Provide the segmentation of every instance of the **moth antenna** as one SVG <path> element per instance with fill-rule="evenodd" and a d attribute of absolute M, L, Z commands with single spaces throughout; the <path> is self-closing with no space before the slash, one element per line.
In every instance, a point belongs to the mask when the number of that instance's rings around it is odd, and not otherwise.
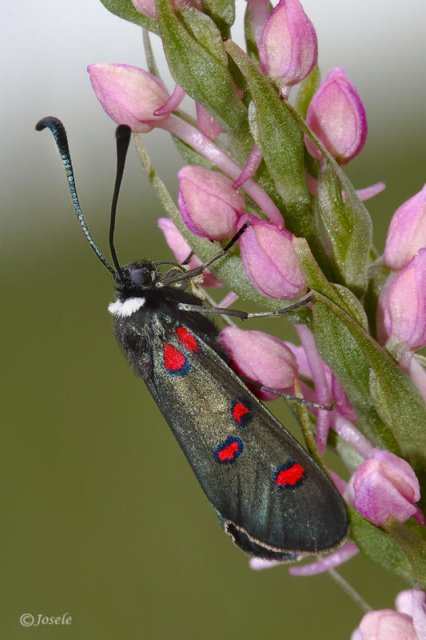
<path fill-rule="evenodd" d="M 111 210 L 109 236 L 109 243 L 112 260 L 117 270 L 118 277 L 121 277 L 122 270 L 120 265 L 118 259 L 114 244 L 114 237 L 118 198 L 120 191 L 130 139 L 131 133 L 131 129 L 126 125 L 119 125 L 116 130 L 116 152 L 117 156 L 116 175 L 114 190 L 112 199 Z"/>
<path fill-rule="evenodd" d="M 177 282 L 184 280 L 189 280 L 202 273 L 213 263 L 224 256 L 229 250 L 238 240 L 240 237 L 250 225 L 250 222 L 245 222 L 241 227 L 221 250 L 206 262 L 197 267 L 171 278 L 167 278 L 157 283 L 158 287 L 168 286 Z M 191 257 L 191 253 L 185 261 L 185 262 Z"/>
<path fill-rule="evenodd" d="M 42 119 L 36 124 L 36 130 L 41 131 L 46 128 L 50 130 L 55 140 L 65 171 L 73 207 L 78 219 L 80 225 L 89 244 L 97 257 L 108 270 L 115 276 L 115 271 L 104 257 L 95 243 L 89 230 L 86 219 L 81 209 L 76 188 L 74 173 L 69 149 L 66 131 L 63 124 L 58 118 L 50 116 Z"/>

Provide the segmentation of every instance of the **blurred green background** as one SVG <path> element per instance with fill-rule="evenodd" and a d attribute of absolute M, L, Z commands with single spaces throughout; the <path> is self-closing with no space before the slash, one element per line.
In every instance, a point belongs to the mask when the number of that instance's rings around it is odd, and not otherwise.
<path fill-rule="evenodd" d="M 91 253 L 72 214 L 61 166 L 48 133 L 36 134 L 33 126 L 42 115 L 59 115 L 67 124 L 81 199 L 95 237 L 105 251 L 115 159 L 112 125 L 93 97 L 84 69 L 95 60 L 143 64 L 140 30 L 110 15 L 98 2 L 53 0 L 10 4 L 2 13 L 1 38 L 7 59 L 3 69 L 1 176 L 2 184 L 2 245 L 3 431 L 0 487 L 2 491 L 0 635 L 9 640 L 29 638 L 116 639 L 254 639 L 282 633 L 287 638 L 347 639 L 362 613 L 327 575 L 310 578 L 291 578 L 284 567 L 253 574 L 245 558 L 224 534 L 167 427 L 141 381 L 133 375 L 115 343 L 106 307 L 112 296 L 112 281 Z M 318 29 L 322 72 L 338 65 L 345 67 L 361 93 L 369 116 L 370 131 L 366 149 L 348 170 L 358 188 L 384 179 L 388 190 L 370 203 L 380 249 L 383 245 L 386 226 L 394 209 L 423 186 L 425 150 L 424 118 L 426 98 L 423 68 L 426 51 L 424 32 L 426 9 L 422 0 L 399 3 L 304 0 L 304 7 Z M 154 219 L 162 212 L 131 152 L 121 202 L 117 245 L 123 261 L 144 256 L 160 259 L 170 258 Z M 374 608 L 389 607 L 402 583 L 359 556 L 343 567 L 341 572 Z M 179 156 L 165 135 L 155 132 L 145 137 L 154 162 L 174 194 Z M 22 614 L 57 616 L 67 612 L 73 617 L 70 626 L 23 628 L 18 621 Z M 266 326 L 277 335 L 286 336 L 285 322 Z M 276 413 L 285 419 L 284 403 L 275 402 Z"/>

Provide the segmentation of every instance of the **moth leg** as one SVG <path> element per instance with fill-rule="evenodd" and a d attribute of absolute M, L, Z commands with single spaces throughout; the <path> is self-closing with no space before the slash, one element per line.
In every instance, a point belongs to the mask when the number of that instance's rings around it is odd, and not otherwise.
<path fill-rule="evenodd" d="M 193 305 L 182 303 L 178 304 L 179 309 L 183 311 L 195 312 L 203 314 L 209 314 L 226 315 L 236 317 L 242 320 L 257 318 L 278 317 L 286 314 L 305 306 L 312 301 L 312 295 L 309 294 L 297 302 L 280 309 L 272 311 L 258 312 L 251 313 L 239 310 L 217 307 L 202 307 L 198 305 Z"/>
<path fill-rule="evenodd" d="M 261 391 L 272 393 L 277 396 L 285 398 L 290 401 L 299 403 L 309 407 L 324 410 L 331 411 L 334 409 L 333 405 L 325 405 L 296 396 L 287 393 L 261 384 L 244 377 L 243 378 L 244 382 L 249 385 L 255 387 Z"/>
<path fill-rule="evenodd" d="M 161 280 L 156 283 L 156 287 L 160 288 L 162 287 L 169 286 L 179 281 L 191 279 L 203 273 L 208 267 L 219 259 L 225 256 L 229 249 L 233 246 L 250 224 L 248 222 L 243 225 L 225 246 L 209 260 L 202 264 L 181 274 L 175 276 L 171 278 L 166 276 Z M 186 262 L 191 256 L 191 255 L 184 261 Z"/>

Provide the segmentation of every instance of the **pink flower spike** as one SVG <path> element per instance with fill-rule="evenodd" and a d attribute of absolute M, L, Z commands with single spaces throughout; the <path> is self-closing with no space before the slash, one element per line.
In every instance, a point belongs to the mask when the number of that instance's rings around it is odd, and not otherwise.
<path fill-rule="evenodd" d="M 406 266 L 411 259 L 415 256 L 420 249 L 426 247 L 426 184 L 420 191 L 405 202 L 398 208 L 393 217 L 390 225 L 387 237 L 384 255 L 386 265 L 392 269 L 399 270 Z"/>
<path fill-rule="evenodd" d="M 260 37 L 266 22 L 271 14 L 271 9 L 269 0 L 247 0 L 247 19 L 251 27 L 257 45 L 259 48 Z"/>
<path fill-rule="evenodd" d="M 389 609 L 382 609 L 384 610 L 371 611 L 364 615 L 358 628 L 351 634 L 351 640 L 418 640 L 422 637 L 416 634 L 412 619 L 408 616 Z"/>
<path fill-rule="evenodd" d="M 332 372 L 330 369 L 331 389 L 331 393 L 333 401 L 335 406 L 336 412 L 346 419 L 352 423 L 355 423 L 357 420 L 357 416 L 342 385 Z"/>
<path fill-rule="evenodd" d="M 356 189 L 356 193 L 358 197 L 361 201 L 366 201 L 374 197 L 383 192 L 386 188 L 386 184 L 383 182 L 378 182 L 367 187 L 360 189 Z M 343 199 L 345 199 L 345 195 L 343 192 Z"/>
<path fill-rule="evenodd" d="M 331 370 L 322 359 L 320 360 L 325 375 L 324 380 L 318 376 L 317 370 L 311 366 L 308 356 L 303 346 L 297 346 L 289 342 L 285 342 L 287 346 L 296 357 L 298 368 L 300 374 L 309 378 L 313 378 L 313 370 L 317 378 L 316 384 L 318 384 L 324 393 L 324 398 L 329 397 L 324 388 L 331 389 L 331 396 L 337 412 L 341 414 L 343 417 L 352 422 L 356 421 L 357 417 L 350 403 L 347 395 L 344 389 Z M 314 389 L 311 396 L 303 394 L 307 399 L 311 399 L 319 402 L 318 396 Z M 322 402 L 324 404 L 330 404 L 330 400 Z M 309 392 L 309 387 L 305 390 Z"/>
<path fill-rule="evenodd" d="M 424 518 L 416 505 L 420 497 L 420 488 L 418 480 L 411 466 L 404 460 L 388 451 L 373 449 L 371 455 L 356 471 L 353 478 L 354 503 L 357 510 L 365 517 L 378 526 L 382 526 L 391 518 L 404 522 L 414 516 L 420 521 Z"/>
<path fill-rule="evenodd" d="M 239 374 L 261 385 L 291 394 L 294 390 L 294 381 L 298 374 L 296 360 L 283 341 L 261 331 L 249 330 L 243 330 L 236 327 L 225 327 L 220 334 L 220 343 L 231 358 L 231 366 Z M 262 391 L 253 385 L 252 391 L 259 397 L 265 400 L 273 400 L 277 398 L 275 394 Z"/>
<path fill-rule="evenodd" d="M 223 131 L 222 127 L 216 122 L 210 114 L 200 103 L 196 102 L 196 117 L 199 129 L 206 136 L 211 140 L 216 139 Z"/>
<path fill-rule="evenodd" d="M 281 88 L 297 84 L 309 74 L 317 63 L 318 49 L 316 32 L 311 22 L 304 12 L 300 0 L 280 0 L 263 28 L 259 44 L 259 53 L 260 65 L 263 73 L 274 79 Z"/>
<path fill-rule="evenodd" d="M 342 440 L 350 445 L 364 458 L 366 458 L 371 455 L 374 450 L 372 446 L 362 433 L 352 424 L 341 415 L 337 414 L 334 419 L 333 428 L 338 435 L 340 436 Z"/>
<path fill-rule="evenodd" d="M 244 210 L 245 204 L 243 197 L 233 189 L 231 180 L 218 172 L 195 165 L 187 165 L 178 172 L 179 183 L 178 206 L 183 220 L 193 234 L 203 237 L 207 237 L 212 240 L 217 240 L 232 236 L 235 232 L 239 214 Z"/>
<path fill-rule="evenodd" d="M 99 101 L 106 112 L 117 124 L 127 124 L 133 132 L 146 133 L 156 126 L 163 118 L 155 115 L 155 111 L 161 107 L 168 99 L 168 92 L 163 82 L 151 74 L 137 67 L 123 64 L 93 64 L 88 67 L 88 71 L 91 83 Z"/>
<path fill-rule="evenodd" d="M 279 561 L 273 560 L 267 560 L 262 558 L 254 557 L 249 560 L 249 565 L 252 570 L 256 571 L 273 568 L 281 565 L 285 563 Z"/>
<path fill-rule="evenodd" d="M 179 231 L 173 221 L 168 218 L 159 218 L 157 222 L 158 226 L 163 233 L 166 241 L 173 253 L 178 263 L 181 264 L 185 262 L 192 253 L 191 248 Z M 215 287 L 223 285 L 210 271 L 204 271 L 203 276 L 203 286 L 208 287 Z M 189 268 L 194 268 L 199 266 L 203 263 L 197 256 L 192 255 L 187 264 Z"/>
<path fill-rule="evenodd" d="M 328 473 L 333 482 L 341 495 L 344 496 L 347 487 L 347 483 L 334 472 L 332 470 L 328 469 Z"/>
<path fill-rule="evenodd" d="M 231 306 L 238 298 L 238 295 L 234 292 L 232 291 L 225 295 L 225 296 L 218 304 L 217 306 L 221 308 L 227 308 Z"/>
<path fill-rule="evenodd" d="M 382 292 L 379 305 L 383 312 L 383 321 L 386 334 L 390 337 L 387 345 L 390 351 L 396 342 L 405 350 L 415 351 L 426 346 L 426 249 L 420 249 L 416 256 L 406 265 Z"/>
<path fill-rule="evenodd" d="M 289 568 L 289 573 L 293 576 L 302 577 L 316 575 L 330 570 L 348 561 L 358 553 L 358 547 L 352 541 L 348 541 L 345 545 L 335 552 L 317 561 L 300 567 L 296 566 Z"/>
<path fill-rule="evenodd" d="M 398 612 L 407 615 L 412 619 L 414 628 L 419 639 L 426 640 L 426 593 L 418 588 L 412 588 L 414 589 L 405 590 L 399 593 L 396 599 L 396 608 Z"/>
<path fill-rule="evenodd" d="M 245 164 L 239 177 L 234 181 L 232 186 L 235 190 L 239 189 L 242 185 L 254 176 L 263 159 L 263 154 L 259 147 L 255 144 L 254 144 L 247 159 Z M 280 228 L 282 228 L 282 224 Z"/>
<path fill-rule="evenodd" d="M 330 72 L 314 96 L 309 107 L 306 120 L 307 124 L 338 162 L 344 164 L 360 153 L 365 143 L 367 135 L 367 122 L 366 113 L 362 102 L 356 90 L 343 69 L 337 68 Z M 305 135 L 305 143 L 310 154 L 315 158 L 322 160 L 322 154 L 315 144 Z"/>
<path fill-rule="evenodd" d="M 316 345 L 315 338 L 311 331 L 304 325 L 297 325 L 295 327 L 305 351 L 309 366 L 315 386 L 315 391 L 318 402 L 325 405 L 330 404 L 331 396 L 326 374 L 326 366 L 319 353 Z M 317 418 L 315 441 L 321 455 L 324 452 L 326 447 L 331 419 L 330 411 L 324 410 L 319 410 Z"/>
<path fill-rule="evenodd" d="M 168 218 L 159 218 L 157 222 L 158 226 L 163 233 L 166 241 L 169 247 L 173 252 L 178 263 L 180 264 L 185 262 L 192 253 L 192 249 L 181 234 L 173 221 Z"/>
<path fill-rule="evenodd" d="M 206 136 L 201 133 L 199 129 L 193 126 L 172 114 L 160 122 L 159 126 L 182 140 L 210 162 L 215 165 L 225 174 L 234 180 L 240 175 L 241 169 L 237 164 Z M 282 216 L 278 208 L 271 198 L 256 181 L 250 180 L 244 186 L 244 190 L 260 208 L 265 215 L 277 226 L 282 226 L 283 220 Z"/>
<path fill-rule="evenodd" d="M 238 227 L 246 221 L 250 221 L 250 225 L 242 235 L 239 242 L 244 269 L 254 288 L 262 295 L 275 299 L 296 299 L 306 292 L 307 286 L 293 246 L 293 235 L 285 229 L 279 229 L 273 224 L 261 220 L 254 216 L 242 215 L 239 220 Z"/>
<path fill-rule="evenodd" d="M 168 116 L 172 112 L 176 110 L 186 95 L 184 90 L 180 87 L 177 83 L 172 94 L 165 103 L 154 112 L 154 116 Z"/>

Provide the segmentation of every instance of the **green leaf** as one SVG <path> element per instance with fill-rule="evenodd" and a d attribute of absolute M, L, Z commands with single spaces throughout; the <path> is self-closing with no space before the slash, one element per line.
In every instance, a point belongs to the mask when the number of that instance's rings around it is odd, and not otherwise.
<path fill-rule="evenodd" d="M 321 78 L 318 66 L 315 66 L 311 72 L 298 86 L 298 92 L 295 107 L 300 116 L 305 119 L 306 117 L 309 105 L 320 83 Z"/>
<path fill-rule="evenodd" d="M 373 337 L 376 337 L 377 325 L 376 321 L 379 297 L 385 283 L 390 274 L 390 269 L 384 265 L 383 259 L 380 259 L 370 266 L 368 273 L 369 277 L 368 288 L 364 300 L 364 306 L 370 320 L 370 332 Z"/>
<path fill-rule="evenodd" d="M 204 11 L 211 16 L 218 26 L 223 36 L 229 36 L 229 29 L 233 24 L 235 20 L 235 0 L 203 0 Z"/>
<path fill-rule="evenodd" d="M 137 11 L 130 0 L 101 0 L 102 4 L 113 14 L 130 22 L 146 28 L 155 33 L 158 33 L 158 26 L 155 20 L 144 15 Z"/>
<path fill-rule="evenodd" d="M 285 206 L 286 227 L 294 233 L 312 240 L 317 244 L 316 230 L 314 228 L 310 200 L 305 178 L 303 137 L 300 129 L 292 114 L 285 109 L 272 84 L 266 77 L 262 75 L 257 66 L 235 43 L 228 41 L 225 46 L 228 52 L 246 79 L 255 108 L 256 124 L 260 145 L 266 165 Z"/>
<path fill-rule="evenodd" d="M 324 472 L 327 473 L 327 470 L 316 445 L 314 433 L 311 424 L 309 414 L 305 404 L 295 402 L 293 407 L 298 418 L 299 424 L 303 434 L 306 446 L 311 456 Z M 301 392 L 300 383 L 296 380 L 295 387 L 295 391 L 296 397 L 303 399 L 303 396 Z"/>
<path fill-rule="evenodd" d="M 168 0 L 157 0 L 156 4 L 160 31 L 168 64 L 175 80 L 195 100 L 200 102 L 242 148 L 249 150 L 251 137 L 248 128 L 246 108 L 236 94 L 232 84 L 232 77 L 229 71 L 220 33 L 211 18 L 193 9 L 184 9 L 181 14 L 181 20 L 173 11 Z"/>
<path fill-rule="evenodd" d="M 343 302 L 346 309 L 357 322 L 368 332 L 368 320 L 364 309 L 362 305 L 356 296 L 348 289 L 341 285 L 333 284 L 333 287 L 336 293 L 337 292 L 340 303 Z"/>
<path fill-rule="evenodd" d="M 324 361 L 330 366 L 344 387 L 360 419 L 360 427 L 370 440 L 377 446 L 388 449 L 397 454 L 401 453 L 396 434 L 392 427 L 382 421 L 370 395 L 370 375 L 371 365 L 363 348 L 366 341 L 382 352 L 387 363 L 390 357 L 366 334 L 364 317 L 359 310 L 359 301 L 355 305 L 353 294 L 343 294 L 343 287 L 336 287 L 329 283 L 315 261 L 305 240 L 298 237 L 294 243 L 301 267 L 314 298 L 313 309 L 314 332 L 318 348 Z M 401 374 L 402 378 L 406 382 L 405 377 Z"/>
<path fill-rule="evenodd" d="M 391 534 L 406 555 L 411 565 L 415 579 L 416 585 L 424 589 L 426 588 L 426 542 L 419 536 L 406 524 L 399 523 L 395 520 L 386 526 L 387 531 Z"/>
<path fill-rule="evenodd" d="M 357 388 L 360 394 L 359 402 L 370 397 L 370 369 L 374 375 L 374 396 L 375 408 L 386 422 L 401 450 L 403 456 L 407 458 L 415 468 L 424 469 L 426 465 L 426 406 L 409 380 L 385 350 L 380 347 L 346 311 L 321 294 L 314 292 L 314 315 L 315 333 L 321 354 L 340 377 L 351 378 L 352 388 Z"/>
<path fill-rule="evenodd" d="M 342 185 L 333 165 L 329 165 L 326 169 L 320 172 L 317 185 L 317 209 L 329 241 L 338 280 L 360 295 L 364 292 L 367 286 L 367 269 L 370 257 L 371 241 L 371 221 L 368 215 L 361 215 L 358 208 L 354 206 L 354 200 L 345 193 L 345 198 L 342 197 Z"/>
<path fill-rule="evenodd" d="M 227 66 L 227 57 L 223 46 L 221 34 L 213 20 L 207 15 L 198 11 L 191 7 L 181 9 L 180 16 L 182 24 L 186 27 L 187 31 L 194 39 L 198 43 L 220 63 L 225 67 Z"/>
<path fill-rule="evenodd" d="M 314 295 L 313 315 L 314 321 L 314 331 L 318 348 L 322 357 L 332 369 L 345 388 L 354 407 L 362 423 L 363 430 L 368 438 L 377 446 L 389 449 L 396 454 L 400 453 L 396 440 L 391 431 L 381 419 L 371 399 L 369 381 L 370 367 L 365 355 L 354 337 L 348 329 L 347 324 L 352 323 L 362 331 L 361 327 L 344 311 L 319 294 L 313 291 Z M 345 319 L 344 323 L 337 314 L 336 309 L 340 310 Z M 322 303 L 325 299 L 328 303 Z"/>
<path fill-rule="evenodd" d="M 408 581 L 409 585 L 414 585 L 416 581 L 411 565 L 405 553 L 391 535 L 380 529 L 368 521 L 352 508 L 348 508 L 351 525 L 351 535 L 359 548 L 369 559 Z"/>
<path fill-rule="evenodd" d="M 248 53 L 254 60 L 259 61 L 258 49 L 256 40 L 253 32 L 252 25 L 250 19 L 250 5 L 251 4 L 247 3 L 244 18 L 244 28 L 246 48 Z"/>
<path fill-rule="evenodd" d="M 304 238 L 294 238 L 293 243 L 306 279 L 309 287 L 313 290 L 317 291 L 344 308 L 357 321 L 364 325 L 364 314 L 359 302 L 350 291 L 341 286 L 330 283 L 327 279 L 312 255 L 310 248 L 307 242 Z"/>
<path fill-rule="evenodd" d="M 282 104 L 294 116 L 300 128 L 312 141 L 318 147 L 340 183 L 341 189 L 344 193 L 345 203 L 345 212 L 348 218 L 347 227 L 352 230 L 353 239 L 349 238 L 345 269 L 345 282 L 357 295 L 361 295 L 365 292 L 367 285 L 367 272 L 371 254 L 375 252 L 372 243 L 372 225 L 370 216 L 364 205 L 360 200 L 352 184 L 341 167 L 320 141 L 312 132 L 298 112 L 286 101 Z"/>

